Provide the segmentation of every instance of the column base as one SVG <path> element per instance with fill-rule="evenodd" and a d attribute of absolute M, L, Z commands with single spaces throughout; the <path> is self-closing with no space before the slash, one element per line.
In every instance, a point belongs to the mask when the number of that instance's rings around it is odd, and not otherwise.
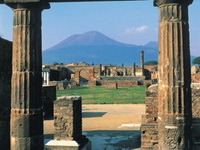
<path fill-rule="evenodd" d="M 91 142 L 89 140 L 84 144 L 81 146 L 78 142 L 74 141 L 57 140 L 56 140 L 52 140 L 48 142 L 45 146 L 45 150 L 91 150 Z"/>

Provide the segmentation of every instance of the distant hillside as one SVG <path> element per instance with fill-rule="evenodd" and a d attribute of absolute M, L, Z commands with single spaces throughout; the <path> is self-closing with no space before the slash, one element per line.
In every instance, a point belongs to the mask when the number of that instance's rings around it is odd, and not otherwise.
<path fill-rule="evenodd" d="M 114 40 L 97 31 L 91 31 L 83 34 L 79 34 L 73 35 L 67 38 L 51 48 L 44 51 L 43 52 L 43 63 L 52 63 L 57 62 L 61 63 L 82 62 L 93 63 L 98 64 L 96 63 L 107 64 L 113 64 L 120 65 L 124 62 L 124 65 L 132 65 L 134 62 L 139 65 L 140 61 L 140 51 L 144 49 L 144 53 L 145 61 L 153 60 L 157 60 L 158 50 L 157 51 L 157 46 L 155 46 L 157 42 L 153 42 L 144 46 L 140 46 L 128 44 L 125 44 Z"/>

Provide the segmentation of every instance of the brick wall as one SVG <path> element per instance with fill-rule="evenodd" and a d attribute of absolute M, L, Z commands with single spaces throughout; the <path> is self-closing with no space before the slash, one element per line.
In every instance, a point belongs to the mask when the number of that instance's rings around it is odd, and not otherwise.
<path fill-rule="evenodd" d="M 142 116 L 141 134 L 141 147 L 144 149 L 157 149 L 158 139 L 158 124 L 157 120 L 158 114 L 158 109 L 157 92 L 157 85 L 153 85 L 149 87 L 146 92 L 146 101 L 145 105 L 146 105 L 145 115 Z"/>
<path fill-rule="evenodd" d="M 198 83 L 193 83 L 192 86 L 192 107 L 193 123 L 192 129 L 193 131 L 193 136 L 194 148 L 192 149 L 200 149 L 200 84 Z"/>
<path fill-rule="evenodd" d="M 102 86 L 108 86 L 114 83 L 116 83 L 118 87 L 129 86 L 137 86 L 138 85 L 138 81 L 99 81 Z"/>
<path fill-rule="evenodd" d="M 81 97 L 77 96 L 78 97 L 69 96 L 65 96 L 63 97 L 59 97 L 54 103 L 54 123 L 55 129 L 54 140 L 77 140 L 81 138 L 82 134 L 82 120 Z"/>
<path fill-rule="evenodd" d="M 146 92 L 146 104 L 145 102 L 146 108 L 145 115 L 142 116 L 141 135 L 141 145 L 142 149 L 147 149 L 151 150 L 152 149 L 156 150 L 157 149 L 158 139 L 158 127 L 157 129 L 158 124 L 157 120 L 158 110 L 157 91 L 157 85 L 153 85 L 149 87 Z M 192 106 L 193 124 L 192 128 L 193 130 L 193 150 L 199 150 L 200 148 L 200 84 L 196 83 L 191 85 L 192 91 Z"/>

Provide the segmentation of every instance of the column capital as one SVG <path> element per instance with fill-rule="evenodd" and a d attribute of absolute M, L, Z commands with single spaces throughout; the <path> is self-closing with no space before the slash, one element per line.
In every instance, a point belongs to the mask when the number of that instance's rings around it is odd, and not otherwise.
<path fill-rule="evenodd" d="M 154 6 L 158 6 L 158 7 L 162 5 L 172 4 L 185 5 L 189 5 L 194 1 L 192 0 L 154 0 Z"/>
<path fill-rule="evenodd" d="M 49 9 L 50 7 L 50 5 L 48 1 L 42 0 L 29 0 L 25 2 L 24 2 L 21 0 L 4 0 L 6 5 L 7 5 L 13 9 L 34 9 L 34 8 L 42 10 L 45 9 Z"/>

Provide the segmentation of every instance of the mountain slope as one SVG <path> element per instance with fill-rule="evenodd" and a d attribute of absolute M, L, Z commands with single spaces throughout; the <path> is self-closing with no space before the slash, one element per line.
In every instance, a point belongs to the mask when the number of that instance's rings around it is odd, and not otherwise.
<path fill-rule="evenodd" d="M 120 65 L 123 63 L 126 65 L 130 65 L 134 63 L 135 61 L 139 66 L 140 51 L 144 49 L 145 57 L 145 61 L 152 60 L 157 60 L 157 48 L 149 46 L 139 46 L 121 43 L 114 40 L 106 36 L 99 32 L 95 31 L 90 31 L 92 32 L 87 32 L 83 34 L 79 34 L 73 35 L 59 43 L 51 48 L 44 51 L 43 52 L 43 63 L 49 63 L 60 62 L 64 63 L 79 62 L 97 63 L 108 64 L 115 64 Z"/>

